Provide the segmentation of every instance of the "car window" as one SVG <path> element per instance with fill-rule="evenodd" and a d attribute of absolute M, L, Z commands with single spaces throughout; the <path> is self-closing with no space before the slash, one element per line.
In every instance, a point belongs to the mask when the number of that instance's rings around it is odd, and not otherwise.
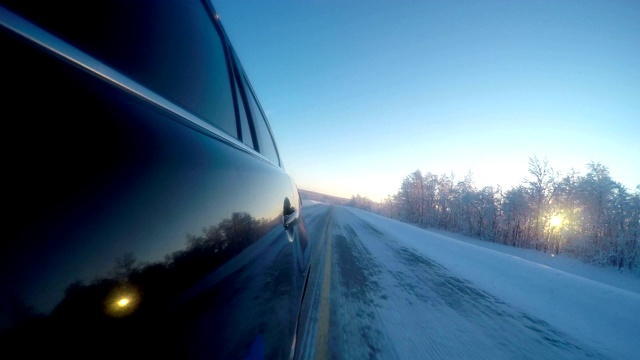
<path fill-rule="evenodd" d="M 49 31 L 157 93 L 167 98 L 235 137 L 238 138 L 234 110 L 230 76 L 227 65 L 227 59 L 220 32 L 201 2 L 163 1 L 148 0 L 138 1 L 114 0 L 107 2 L 90 2 L 86 4 L 72 1 L 40 2 L 36 6 L 17 1 L 9 1 L 9 5 L 16 11 L 27 15 Z"/>
<path fill-rule="evenodd" d="M 252 111 L 252 115 L 254 120 L 254 124 L 259 145 L 260 153 L 274 163 L 279 165 L 278 157 L 274 142 L 269 128 L 266 122 L 266 120 L 259 107 L 254 97 L 250 95 L 249 101 Z"/>
<path fill-rule="evenodd" d="M 246 95 L 253 123 L 258 144 L 258 151 L 264 156 L 275 164 L 279 165 L 279 161 L 277 151 L 266 119 L 255 97 L 249 84 L 244 76 L 242 76 L 244 87 L 247 91 Z"/>
<path fill-rule="evenodd" d="M 241 94 L 239 86 L 236 86 L 236 98 L 238 101 L 238 116 L 240 124 L 240 138 L 244 144 L 250 147 L 255 149 L 254 143 L 249 120 L 247 116 L 247 111 L 245 103 Z"/>
<path fill-rule="evenodd" d="M 280 165 L 279 159 L 275 144 L 267 121 L 254 93 L 252 88 L 247 79 L 242 69 L 236 54 L 231 50 L 232 55 L 235 63 L 234 70 L 237 82 L 240 84 L 240 93 L 244 96 L 238 96 L 239 102 L 245 101 L 244 106 L 245 114 L 249 113 L 251 120 L 248 125 L 243 123 L 242 127 L 249 127 L 253 124 L 252 134 L 257 146 L 252 146 L 264 156 L 276 165 Z M 243 128 L 242 133 L 246 132 Z M 243 108 L 241 103 L 240 108 Z"/>

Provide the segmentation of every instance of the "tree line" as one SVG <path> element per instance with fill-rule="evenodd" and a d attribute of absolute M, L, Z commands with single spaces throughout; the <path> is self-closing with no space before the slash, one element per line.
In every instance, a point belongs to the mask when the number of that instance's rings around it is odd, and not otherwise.
<path fill-rule="evenodd" d="M 458 181 L 453 174 L 437 175 L 416 170 L 404 178 L 398 192 L 378 204 L 365 197 L 353 196 L 350 205 L 421 226 L 442 229 L 489 241 L 556 254 L 565 253 L 591 263 L 614 266 L 633 270 L 640 268 L 640 184 L 633 192 L 611 178 L 608 168 L 602 164 L 592 162 L 587 165 L 587 173 L 583 175 L 573 170 L 563 176 L 550 166 L 547 159 L 540 160 L 535 156 L 529 159 L 528 175 L 519 185 L 506 191 L 498 186 L 475 187 L 471 173 Z"/>

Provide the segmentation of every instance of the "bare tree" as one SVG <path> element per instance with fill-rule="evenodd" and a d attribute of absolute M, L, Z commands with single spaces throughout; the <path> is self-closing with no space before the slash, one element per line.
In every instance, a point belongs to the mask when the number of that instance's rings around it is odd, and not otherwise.
<path fill-rule="evenodd" d="M 545 233 L 546 223 L 550 216 L 547 211 L 549 204 L 553 198 L 557 188 L 557 175 L 549 164 L 546 157 L 540 162 L 536 155 L 531 158 L 529 158 L 529 167 L 528 171 L 531 177 L 525 180 L 531 198 L 534 215 L 534 226 L 532 234 L 537 243 L 537 247 L 545 251 L 550 247 L 548 241 L 544 241 Z"/>
<path fill-rule="evenodd" d="M 611 179 L 608 169 L 599 163 L 588 163 L 588 173 L 583 176 L 572 170 L 562 178 L 553 169 L 546 158 L 541 161 L 535 156 L 529 159 L 528 177 L 523 180 L 522 184 L 504 192 L 499 188 L 486 187 L 479 190 L 475 187 L 470 173 L 461 181 L 455 182 L 454 174 L 437 176 L 430 173 L 423 174 L 418 170 L 405 177 L 397 194 L 389 197 L 380 206 L 380 213 L 423 226 L 431 226 L 513 246 L 535 248 L 542 251 L 565 252 L 591 262 L 631 269 L 638 268 L 640 256 L 640 185 L 633 193 Z M 551 223 L 552 217 L 557 217 L 555 222 Z"/>

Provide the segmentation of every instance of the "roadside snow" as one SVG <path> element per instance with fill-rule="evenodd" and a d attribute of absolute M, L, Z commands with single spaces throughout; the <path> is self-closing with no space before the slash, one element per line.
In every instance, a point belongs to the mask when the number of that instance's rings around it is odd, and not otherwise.
<path fill-rule="evenodd" d="M 456 275 L 472 282 L 476 286 L 508 303 L 553 325 L 564 332 L 590 344 L 615 358 L 634 358 L 640 351 L 640 279 L 629 274 L 624 274 L 581 263 L 573 259 L 558 257 L 551 258 L 549 255 L 471 239 L 422 229 L 357 209 L 349 208 L 352 213 L 371 223 L 387 237 L 398 241 L 440 264 Z"/>
<path fill-rule="evenodd" d="M 585 263 L 577 259 L 560 254 L 555 256 L 548 253 L 544 253 L 536 250 L 519 248 L 472 238 L 467 236 L 437 229 L 426 229 L 427 231 L 435 233 L 461 241 L 493 250 L 497 251 L 531 261 L 592 280 L 640 294 L 640 275 L 631 272 L 625 269 L 619 270 L 612 267 L 602 267 Z"/>
<path fill-rule="evenodd" d="M 319 201 L 304 199 L 302 199 L 302 205 L 303 207 L 307 206 L 311 206 L 321 204 L 325 204 Z"/>

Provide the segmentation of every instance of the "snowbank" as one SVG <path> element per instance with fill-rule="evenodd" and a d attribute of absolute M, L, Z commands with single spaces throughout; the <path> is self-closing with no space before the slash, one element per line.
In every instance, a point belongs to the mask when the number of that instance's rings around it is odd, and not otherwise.
<path fill-rule="evenodd" d="M 571 259 L 549 259 L 542 253 L 534 254 L 527 250 L 487 243 L 464 241 L 439 233 L 422 229 L 357 209 L 349 208 L 357 216 L 372 223 L 390 239 L 396 240 L 444 266 L 458 276 L 472 282 L 478 287 L 498 297 L 511 305 L 538 317 L 565 332 L 592 344 L 616 358 L 632 358 L 631 354 L 640 355 L 640 279 L 580 263 Z"/>

